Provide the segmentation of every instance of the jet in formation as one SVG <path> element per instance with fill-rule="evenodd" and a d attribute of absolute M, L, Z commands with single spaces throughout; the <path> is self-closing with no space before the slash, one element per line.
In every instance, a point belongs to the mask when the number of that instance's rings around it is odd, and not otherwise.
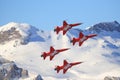
<path fill-rule="evenodd" d="M 74 46 L 76 42 L 79 42 L 79 46 L 80 46 L 84 43 L 83 42 L 90 38 L 97 36 L 98 35 L 94 34 L 85 35 L 81 32 L 80 31 L 79 36 L 78 38 L 74 38 L 69 42 L 73 43 Z"/>
<path fill-rule="evenodd" d="M 59 27 L 58 25 L 54 30 L 54 33 L 55 31 L 57 35 L 60 31 L 63 31 L 63 35 L 65 35 L 67 31 L 73 27 L 83 24 L 81 23 L 68 24 L 66 21 L 63 21 L 63 26 Z"/>
<path fill-rule="evenodd" d="M 51 45 L 50 50 L 49 52 L 43 52 L 41 56 L 41 58 L 42 56 L 45 61 L 46 57 L 50 57 L 50 62 L 55 56 L 55 55 L 59 54 L 59 53 L 70 49 L 70 48 L 56 49 L 54 49 Z M 74 46 L 76 42 L 78 42 L 80 47 L 83 43 L 85 41 L 90 38 L 97 36 L 97 34 L 93 34 L 85 35 L 81 32 L 80 31 L 79 36 L 80 37 L 76 38 L 75 37 L 70 41 Z M 57 26 L 54 30 L 54 33 L 55 31 L 57 35 L 60 31 L 63 31 L 63 35 L 65 35 L 67 31 L 71 29 L 71 28 L 82 24 L 82 23 L 69 24 L 65 21 L 63 21 L 63 25 L 61 27 Z M 71 69 L 71 67 L 82 63 L 84 62 L 77 62 L 69 63 L 65 60 L 64 59 L 63 64 L 62 66 L 56 66 L 54 70 L 57 71 L 58 74 L 60 70 L 63 70 L 63 74 L 65 74 L 70 67 Z"/>
<path fill-rule="evenodd" d="M 56 66 L 54 70 L 58 72 L 57 73 L 59 73 L 59 71 L 63 69 L 63 74 L 65 74 L 70 67 L 71 69 L 71 67 L 82 63 L 84 62 L 78 62 L 68 63 L 65 59 L 62 66 Z"/>
<path fill-rule="evenodd" d="M 55 50 L 51 45 L 50 50 L 49 52 L 42 52 L 44 53 L 40 56 L 43 57 L 44 61 L 48 55 L 50 58 L 50 62 L 54 57 L 55 55 L 60 54 L 58 53 L 71 49 L 69 48 L 59 49 Z"/>

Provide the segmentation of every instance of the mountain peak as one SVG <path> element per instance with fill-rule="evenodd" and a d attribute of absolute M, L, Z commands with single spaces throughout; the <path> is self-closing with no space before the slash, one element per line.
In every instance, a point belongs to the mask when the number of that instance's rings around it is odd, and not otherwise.
<path fill-rule="evenodd" d="M 98 32 L 98 33 L 102 31 L 112 31 L 110 32 L 115 31 L 116 31 L 120 32 L 120 24 L 116 21 L 112 21 L 114 22 L 102 22 L 94 25 L 87 30 Z"/>
<path fill-rule="evenodd" d="M 2 26 L 1 28 L 0 26 L 0 45 L 2 42 L 2 44 L 6 42 L 7 41 L 18 40 L 21 42 L 19 43 L 25 44 L 29 41 L 34 40 L 44 40 L 41 38 L 40 37 L 37 33 L 39 30 L 36 28 L 28 24 L 24 23 L 19 23 L 11 22 L 7 24 Z"/>
<path fill-rule="evenodd" d="M 50 32 L 46 31 L 45 32 L 37 30 L 37 29 L 29 25 L 23 25 L 19 23 L 11 23 L 7 26 L 6 24 L 5 26 L 0 28 L 0 41 L 6 43 L 3 45 L 0 44 L 0 55 L 7 59 L 11 61 L 13 61 L 18 64 L 17 65 L 22 67 L 30 72 L 29 76 L 33 76 L 25 80 L 34 80 L 33 78 L 35 75 L 41 73 L 45 80 L 71 80 L 71 79 L 76 80 L 103 80 L 105 76 L 108 76 L 108 77 L 105 78 L 105 80 L 109 79 L 113 79 L 113 77 L 108 78 L 110 77 L 109 76 L 115 76 L 115 77 L 120 76 L 120 49 L 120 32 L 115 31 L 113 32 L 108 31 L 105 29 L 106 25 L 111 25 L 107 27 L 119 27 L 119 23 L 116 21 L 112 22 L 106 22 L 98 24 L 99 25 L 95 27 L 90 31 L 96 31 L 97 27 L 101 32 L 102 33 L 97 33 L 97 37 L 91 38 L 87 40 L 79 47 L 79 42 L 74 45 L 70 43 L 71 39 L 80 37 L 79 36 L 79 32 L 83 32 L 83 34 L 87 35 L 91 34 L 89 30 L 86 31 L 78 29 L 74 29 L 74 28 L 70 30 L 63 36 L 62 31 L 58 34 L 57 34 L 53 31 Z M 84 63 L 77 67 L 77 66 L 70 70 L 64 75 L 61 70 L 59 74 L 57 74 L 54 70 L 54 66 L 62 64 L 61 60 L 65 59 L 71 62 L 74 61 L 80 61 L 84 62 Z M 39 56 L 44 52 L 49 51 L 50 46 L 52 46 L 56 49 L 66 48 L 70 48 L 70 50 L 62 53 L 56 56 L 52 62 L 50 62 L 48 57 L 45 61 Z M 18 42 L 17 44 L 17 40 L 19 43 L 20 39 L 30 44 L 21 45 L 20 47 Z M 35 79 L 36 80 L 42 79 L 40 78 L 42 77 L 38 75 Z M 22 34 L 22 32 L 26 34 L 26 36 Z M 2 70 L 5 70 L 4 67 Z M 99 66 L 103 65 L 102 66 L 102 67 Z M 5 76 L 7 76 L 6 73 Z M 105 30 L 107 31 L 102 31 Z M 12 45 L 14 44 L 15 46 Z M 4 75 L 4 71 L 3 72 Z"/>
<path fill-rule="evenodd" d="M 6 31 L 11 29 L 12 28 L 16 28 L 18 31 L 18 29 L 21 30 L 21 29 L 26 30 L 24 29 L 28 30 L 29 27 L 30 29 L 30 25 L 25 23 L 19 23 L 11 22 L 7 24 L 0 27 L 0 31 Z"/>

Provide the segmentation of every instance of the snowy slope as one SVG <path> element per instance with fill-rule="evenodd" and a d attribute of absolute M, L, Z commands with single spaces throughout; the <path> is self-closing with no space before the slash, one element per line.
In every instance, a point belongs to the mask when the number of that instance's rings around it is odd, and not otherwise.
<path fill-rule="evenodd" d="M 43 78 L 45 80 L 64 80 L 68 79 L 73 80 L 103 80 L 105 76 L 120 76 L 120 35 L 119 37 L 120 33 L 119 31 L 117 31 L 120 27 L 120 25 L 117 30 L 110 31 L 109 29 L 106 30 L 105 28 L 103 31 L 101 27 L 99 27 L 99 31 L 96 26 L 95 28 L 94 26 L 86 30 L 83 30 L 83 33 L 87 34 L 92 33 L 97 33 L 98 35 L 99 36 L 86 40 L 88 41 L 84 42 L 82 46 L 80 48 L 77 43 L 75 46 L 72 46 L 72 44 L 70 44 L 70 39 L 73 37 L 77 37 L 79 33 L 80 30 L 76 29 L 70 30 L 67 34 L 63 36 L 61 32 L 59 35 L 57 35 L 52 31 L 50 32 L 40 31 L 30 25 L 26 24 L 14 23 L 9 23 L 9 26 L 8 24 L 1 27 L 0 28 L 0 32 L 3 31 L 9 30 L 10 28 L 14 26 L 19 31 L 22 36 L 23 37 L 27 38 L 27 44 L 23 45 L 24 44 L 20 44 L 16 46 L 13 46 L 14 42 L 14 40 L 7 41 L 5 44 L 0 44 L 0 55 L 4 56 L 3 57 L 16 62 L 18 66 L 28 70 L 31 74 L 40 74 Z M 62 70 L 58 75 L 54 70 L 55 66 L 58 65 L 62 65 L 65 58 L 68 62 L 84 61 L 82 62 L 85 62 L 81 64 L 73 67 L 71 69 L 70 68 L 66 74 L 62 74 Z M 57 49 L 64 48 L 71 48 L 70 50 L 63 52 L 55 56 L 52 61 L 49 61 L 49 59 L 47 56 L 46 60 L 43 60 L 40 56 L 44 51 L 47 52 L 49 51 L 49 47 L 52 46 L 53 46 Z M 115 24 L 113 25 L 112 23 L 112 27 L 114 27 L 120 23 L 111 22 Z M 20 38 L 20 40 L 24 40 L 24 38 Z M 98 31 L 96 31 L 96 28 L 97 28 Z"/>

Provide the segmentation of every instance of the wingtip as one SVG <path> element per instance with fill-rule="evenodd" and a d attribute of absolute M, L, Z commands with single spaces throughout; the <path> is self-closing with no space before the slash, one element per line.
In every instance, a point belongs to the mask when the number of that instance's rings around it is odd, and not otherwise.
<path fill-rule="evenodd" d="M 65 74 L 64 71 L 63 74 Z"/>
<path fill-rule="evenodd" d="M 80 47 L 82 44 L 79 45 L 79 46 Z"/>
<path fill-rule="evenodd" d="M 52 61 L 52 59 L 49 60 Z"/>
<path fill-rule="evenodd" d="M 63 32 L 63 35 L 67 34 Z"/>

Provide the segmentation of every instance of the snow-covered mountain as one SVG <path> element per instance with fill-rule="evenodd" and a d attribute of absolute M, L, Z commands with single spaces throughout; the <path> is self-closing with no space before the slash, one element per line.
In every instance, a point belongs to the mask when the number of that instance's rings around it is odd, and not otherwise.
<path fill-rule="evenodd" d="M 10 61 L 5 59 L 0 56 L 0 80 L 14 80 L 12 79 L 16 80 L 15 79 L 23 78 L 27 78 L 28 76 L 28 71 L 18 67 L 16 65 L 13 61 Z"/>
<path fill-rule="evenodd" d="M 1 34 L 0 39 L 0 44 L 4 44 L 6 42 L 15 40 L 15 42 L 18 42 L 22 44 L 25 44 L 29 42 L 42 41 L 44 41 L 44 39 L 40 37 L 37 33 L 39 30 L 32 26 L 27 24 L 21 23 L 23 24 L 17 23 L 12 22 L 10 23 L 9 23 L 1 27 L 0 28 L 0 36 Z"/>
<path fill-rule="evenodd" d="M 14 61 L 17 65 L 18 66 L 23 68 L 29 71 L 31 76 L 40 74 L 43 78 L 45 80 L 102 80 L 107 76 L 111 76 L 120 77 L 120 24 L 116 21 L 112 22 L 105 22 L 94 25 L 86 30 L 75 29 L 71 29 L 67 34 L 63 36 L 62 33 L 58 34 L 58 35 L 53 31 L 48 32 L 36 29 L 36 28 L 30 25 L 21 23 L 15 23 L 13 22 L 6 25 L 0 27 L 0 55 L 5 58 L 11 61 Z M 67 48 L 72 48 L 69 50 L 61 53 L 55 56 L 55 58 L 51 61 L 50 62 L 48 57 L 45 61 L 40 57 L 43 51 L 48 52 L 50 46 L 54 46 L 56 48 L 54 49 Z M 89 39 L 83 43 L 83 44 L 80 48 L 77 43 L 74 47 L 70 42 L 70 40 L 74 37 L 78 37 L 80 31 L 81 31 L 85 34 L 95 33 L 99 36 Z M 55 66 L 58 65 L 62 65 L 65 58 L 68 62 L 84 61 L 82 62 L 85 62 L 81 64 L 73 67 L 71 69 L 70 68 L 66 74 L 62 74 L 62 70 L 58 75 L 54 70 Z M 29 78 L 25 80 L 31 80 L 31 78 Z"/>
<path fill-rule="evenodd" d="M 90 31 L 98 32 L 98 33 L 102 31 L 106 31 L 111 32 L 116 31 L 120 32 L 120 24 L 116 21 L 112 22 L 105 22 L 99 23 L 95 25 L 94 25 L 91 27 L 87 29 Z"/>

